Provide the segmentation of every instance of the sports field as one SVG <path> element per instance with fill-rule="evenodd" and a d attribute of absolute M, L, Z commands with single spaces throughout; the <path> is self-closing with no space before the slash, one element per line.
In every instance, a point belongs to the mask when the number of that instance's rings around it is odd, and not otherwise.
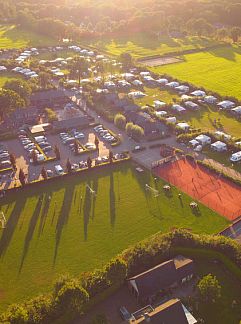
<path fill-rule="evenodd" d="M 184 55 L 183 62 L 157 67 L 150 68 L 155 72 L 160 73 L 166 73 L 181 80 L 190 82 L 197 86 L 205 87 L 206 89 L 214 91 L 224 96 L 233 96 L 241 100 L 240 84 L 241 82 L 241 46 L 227 46 L 209 51 L 205 51 L 192 54 Z"/>
<path fill-rule="evenodd" d="M 7 220 L 6 228 L 0 232 L 0 311 L 4 309 L 7 304 L 19 301 L 50 290 L 54 279 L 60 274 L 68 272 L 74 275 L 99 267 L 127 247 L 159 231 L 166 232 L 175 227 L 181 227 L 188 228 L 197 233 L 216 233 L 228 226 L 228 220 L 200 204 L 201 214 L 197 217 L 190 209 L 189 204 L 193 199 L 183 194 L 183 207 L 178 198 L 179 191 L 173 188 L 171 196 L 167 196 L 162 189 L 164 182 L 160 179 L 155 183 L 161 194 L 156 199 L 153 193 L 145 189 L 146 183 L 154 187 L 154 180 L 149 172 L 138 174 L 132 164 L 129 163 L 97 170 L 75 176 L 57 180 L 47 184 L 41 184 L 4 198 L 1 202 L 1 209 L 5 213 Z M 86 183 L 96 192 L 96 196 L 89 194 Z"/>
<path fill-rule="evenodd" d="M 51 46 L 58 43 L 57 41 L 49 37 L 41 35 L 31 31 L 23 29 L 14 25 L 0 25 L 0 49 L 13 49 L 24 48 L 30 46 Z"/>
<path fill-rule="evenodd" d="M 223 215 L 228 219 L 233 221 L 234 220 L 241 215 L 241 189 L 230 181 L 222 178 L 215 174 L 210 172 L 203 167 L 198 165 L 194 162 L 191 162 L 185 159 L 180 160 L 157 167 L 155 173 L 162 178 L 178 187 L 183 191 L 212 209 Z"/>
<path fill-rule="evenodd" d="M 157 36 L 150 36 L 149 34 L 141 33 L 137 33 L 135 34 L 126 36 L 118 37 L 114 39 L 108 39 L 92 41 L 87 45 L 91 45 L 100 50 L 104 50 L 113 55 L 118 56 L 124 52 L 129 52 L 135 58 L 141 58 L 156 55 L 161 55 L 173 52 L 180 52 L 184 50 L 187 50 L 199 48 L 203 48 L 208 46 L 215 45 L 213 41 L 203 37 L 202 38 L 196 37 L 174 38 L 166 36 L 162 36 L 158 38 Z"/>

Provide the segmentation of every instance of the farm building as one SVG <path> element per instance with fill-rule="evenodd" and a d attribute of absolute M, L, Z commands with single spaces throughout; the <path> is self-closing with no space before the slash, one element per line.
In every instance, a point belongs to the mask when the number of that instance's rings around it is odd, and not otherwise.
<path fill-rule="evenodd" d="M 179 299 L 171 299 L 154 308 L 149 305 L 138 311 L 132 314 L 135 319 L 130 320 L 129 323 L 137 324 L 138 323 L 148 323 L 146 322 L 155 323 L 180 324 L 196 324 L 197 322 L 193 316 L 186 308 Z"/>
<path fill-rule="evenodd" d="M 136 297 L 139 302 L 144 303 L 150 303 L 157 293 L 161 293 L 166 294 L 170 288 L 174 288 L 179 286 L 188 281 L 193 277 L 194 273 L 194 264 L 192 260 L 182 256 L 178 256 L 173 259 L 162 263 L 146 271 L 128 279 L 128 286 L 131 293 Z"/>
<path fill-rule="evenodd" d="M 227 147 L 226 143 L 220 141 L 216 141 L 216 142 L 211 144 L 211 149 L 218 152 L 222 152 L 227 151 Z"/>

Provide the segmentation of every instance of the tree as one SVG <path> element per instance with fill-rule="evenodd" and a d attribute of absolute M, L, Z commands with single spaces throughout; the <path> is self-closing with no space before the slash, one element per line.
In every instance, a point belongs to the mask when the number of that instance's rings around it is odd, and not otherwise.
<path fill-rule="evenodd" d="M 89 169 L 92 167 L 92 160 L 89 156 L 87 160 L 87 165 Z"/>
<path fill-rule="evenodd" d="M 27 309 L 23 306 L 21 305 L 15 304 L 11 306 L 10 306 L 7 312 L 7 316 L 9 323 L 16 324 L 27 323 L 29 320 L 29 318 Z"/>
<path fill-rule="evenodd" d="M 134 125 L 132 128 L 132 137 L 138 140 L 139 140 L 144 136 L 144 132 L 143 128 L 138 125 Z"/>
<path fill-rule="evenodd" d="M 224 39 L 228 36 L 228 32 L 226 28 L 220 28 L 222 29 L 218 29 L 217 32 L 217 37 L 219 40 L 223 40 Z"/>
<path fill-rule="evenodd" d="M 73 279 L 66 282 L 59 291 L 56 298 L 56 303 L 62 310 L 67 311 L 65 310 L 81 312 L 83 309 L 84 305 L 88 302 L 89 298 L 89 294 L 87 292 L 80 284 L 78 280 Z"/>
<path fill-rule="evenodd" d="M 198 286 L 199 293 L 201 297 L 205 302 L 210 303 L 216 302 L 221 296 L 221 287 L 216 277 L 210 274 L 209 274 L 205 276 L 199 281 Z"/>
<path fill-rule="evenodd" d="M 241 28 L 237 27 L 233 27 L 230 31 L 230 35 L 233 41 L 234 42 L 238 42 L 238 40 L 241 35 Z"/>
<path fill-rule="evenodd" d="M 26 178 L 24 173 L 22 169 L 20 169 L 19 172 L 19 180 L 22 186 L 24 186 L 26 183 Z"/>
<path fill-rule="evenodd" d="M 44 166 L 41 171 L 42 178 L 45 180 L 47 180 L 48 177 L 47 172 Z"/>
<path fill-rule="evenodd" d="M 0 116 L 3 120 L 5 116 L 9 116 L 12 112 L 19 108 L 23 108 L 25 105 L 25 103 L 23 99 L 14 91 L 7 89 L 0 89 Z"/>
<path fill-rule="evenodd" d="M 81 77 L 83 74 L 88 72 L 88 64 L 85 58 L 76 56 L 73 61 L 72 63 L 71 72 L 72 74 L 76 74 L 77 72 L 78 80 L 78 82 L 80 86 Z"/>
<path fill-rule="evenodd" d="M 16 159 L 15 155 L 11 153 L 9 157 L 9 159 L 11 163 L 13 169 L 16 170 Z"/>
<path fill-rule="evenodd" d="M 119 57 L 119 60 L 122 64 L 124 68 L 125 69 L 126 69 L 130 68 L 133 64 L 133 59 L 130 53 L 126 52 L 125 53 L 121 53 Z"/>
<path fill-rule="evenodd" d="M 98 151 L 99 149 L 99 140 L 97 136 L 95 136 L 95 141 L 94 142 L 97 149 Z"/>
<path fill-rule="evenodd" d="M 50 73 L 44 72 L 40 72 L 39 75 L 39 83 L 42 88 L 46 89 L 50 83 L 51 77 Z"/>
<path fill-rule="evenodd" d="M 125 127 L 126 132 L 128 136 L 132 136 L 132 131 L 134 124 L 132 122 L 128 122 Z"/>
<path fill-rule="evenodd" d="M 79 144 L 77 139 L 75 139 L 74 144 L 74 151 L 76 155 L 79 153 Z"/>
<path fill-rule="evenodd" d="M 47 115 L 49 123 L 50 122 L 52 122 L 58 120 L 57 114 L 56 113 L 53 109 L 49 108 L 45 108 L 45 111 Z"/>
<path fill-rule="evenodd" d="M 26 107 L 29 103 L 30 96 L 32 92 L 32 90 L 28 82 L 25 81 L 20 79 L 18 79 L 16 80 L 7 81 L 4 86 L 4 89 L 9 90 L 11 90 L 15 92 L 24 100 L 25 104 Z"/>
<path fill-rule="evenodd" d="M 114 156 L 112 151 L 109 151 L 109 162 L 112 163 L 113 163 L 113 156 Z"/>
<path fill-rule="evenodd" d="M 126 125 L 126 117 L 124 115 L 120 114 L 116 114 L 114 120 L 114 124 L 119 128 L 124 130 Z"/>
<path fill-rule="evenodd" d="M 127 265 L 125 261 L 119 258 L 118 258 L 111 261 L 106 265 L 105 270 L 107 279 L 111 284 L 115 284 L 120 283 L 124 281 L 127 275 Z"/>
<path fill-rule="evenodd" d="M 67 173 L 71 173 L 72 171 L 72 166 L 70 161 L 68 157 L 66 164 L 66 167 Z"/>
<path fill-rule="evenodd" d="M 31 154 L 31 158 L 33 162 L 33 164 L 37 164 L 38 160 L 37 154 L 36 150 L 32 150 Z"/>
<path fill-rule="evenodd" d="M 57 160 L 60 160 L 60 151 L 57 145 L 55 145 L 54 149 L 55 155 Z"/>

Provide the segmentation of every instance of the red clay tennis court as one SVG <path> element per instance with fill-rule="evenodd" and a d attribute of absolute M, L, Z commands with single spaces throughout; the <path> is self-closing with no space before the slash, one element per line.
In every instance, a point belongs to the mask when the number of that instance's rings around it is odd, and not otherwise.
<path fill-rule="evenodd" d="M 212 172 L 211 172 L 204 167 L 186 159 L 182 159 L 173 162 L 165 163 L 154 168 L 153 170 L 155 174 L 170 183 L 174 185 L 195 199 L 201 202 L 210 208 L 232 221 L 241 216 L 241 191 L 240 187 Z"/>

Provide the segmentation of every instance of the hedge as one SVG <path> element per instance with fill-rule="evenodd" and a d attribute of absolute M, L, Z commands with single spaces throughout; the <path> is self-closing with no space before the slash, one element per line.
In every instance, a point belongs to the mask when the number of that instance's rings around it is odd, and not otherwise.
<path fill-rule="evenodd" d="M 129 248 L 113 259 L 105 266 L 102 269 L 91 272 L 80 274 L 79 278 L 73 278 L 66 276 L 62 276 L 55 284 L 52 294 L 35 298 L 20 305 L 12 305 L 0 318 L 1 323 L 14 323 L 29 324 L 37 323 L 46 324 L 65 317 L 66 313 L 66 309 L 68 309 L 68 318 L 72 318 L 88 310 L 100 301 L 106 298 L 125 282 L 126 277 L 132 276 L 155 266 L 179 253 L 185 254 L 195 257 L 213 257 L 219 259 L 231 272 L 234 275 L 241 279 L 241 246 L 236 242 L 223 236 L 200 235 L 191 233 L 185 230 L 179 229 L 166 234 L 159 233 Z M 61 307 L 64 301 L 65 307 Z M 83 296 L 83 299 L 77 300 Z M 61 293 L 62 299 L 59 298 Z M 65 293 L 63 300 L 63 292 Z"/>

